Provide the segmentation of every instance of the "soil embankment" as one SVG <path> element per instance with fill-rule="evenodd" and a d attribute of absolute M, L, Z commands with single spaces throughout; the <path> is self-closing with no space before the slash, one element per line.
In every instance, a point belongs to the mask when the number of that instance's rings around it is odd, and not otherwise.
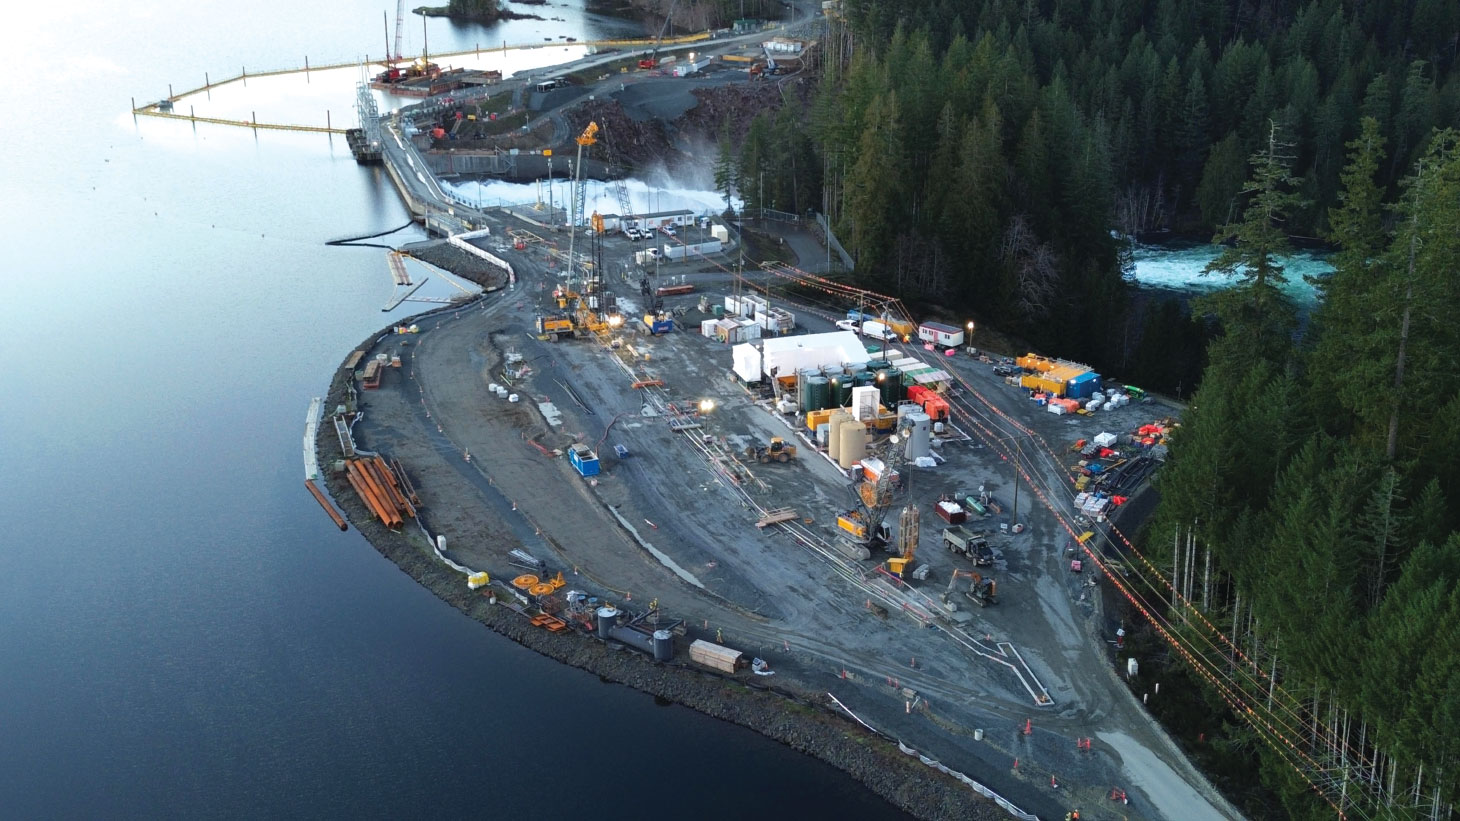
<path fill-rule="evenodd" d="M 790 681 L 775 681 L 775 689 L 761 686 L 762 681 L 733 681 L 685 665 L 656 663 L 647 657 L 578 633 L 554 634 L 531 625 L 528 620 L 508 607 L 490 604 L 480 591 L 469 591 L 462 576 L 436 559 L 421 532 L 409 525 L 400 533 L 391 532 L 371 517 L 346 481 L 330 468 L 340 451 L 331 425 L 322 425 L 317 441 L 328 489 L 345 515 L 379 552 L 446 602 L 499 633 L 548 657 L 700 712 L 747 727 L 841 769 L 896 806 L 922 819 L 997 819 L 1009 816 L 959 783 L 898 752 L 896 746 L 826 709 L 822 693 L 801 691 Z M 342 369 L 335 374 L 325 403 L 331 409 L 345 403 L 351 373 Z M 373 354 L 379 334 L 362 343 L 361 348 Z M 417 319 L 424 327 L 429 315 Z"/>

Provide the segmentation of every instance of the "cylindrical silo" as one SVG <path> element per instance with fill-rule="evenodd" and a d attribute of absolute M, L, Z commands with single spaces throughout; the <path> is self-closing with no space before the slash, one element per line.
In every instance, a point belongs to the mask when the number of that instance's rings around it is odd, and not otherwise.
<path fill-rule="evenodd" d="M 863 370 L 853 375 L 853 387 L 874 385 L 875 374 L 869 370 Z"/>
<path fill-rule="evenodd" d="M 598 636 L 603 639 L 607 639 L 611 638 L 611 631 L 617 624 L 619 612 L 614 607 L 606 606 L 601 608 L 597 611 L 598 625 Z"/>
<path fill-rule="evenodd" d="M 915 412 L 907 415 L 906 420 L 906 426 L 911 426 L 911 432 L 907 442 L 906 455 L 909 460 L 930 456 L 931 419 L 926 413 Z"/>
<path fill-rule="evenodd" d="M 889 367 L 881 372 L 877 383 L 881 392 L 881 403 L 888 408 L 894 408 L 897 402 L 903 398 L 904 392 L 901 379 L 903 375 L 899 369 Z"/>
<path fill-rule="evenodd" d="M 671 661 L 673 657 L 673 634 L 667 630 L 657 630 L 652 634 L 653 644 L 653 654 L 656 661 L 665 662 Z"/>
<path fill-rule="evenodd" d="M 849 469 L 866 456 L 866 427 L 863 423 L 856 421 L 848 421 L 843 424 L 840 431 L 839 442 L 838 465 L 844 469 Z"/>
<path fill-rule="evenodd" d="M 844 424 L 852 420 L 851 414 L 844 411 L 838 411 L 831 414 L 828 423 L 830 428 L 828 432 L 828 455 L 834 460 L 838 459 L 840 451 L 840 433 Z"/>
<path fill-rule="evenodd" d="M 829 382 L 827 378 L 822 376 L 814 376 L 805 380 L 810 406 L 805 408 L 806 412 L 824 409 L 830 407 L 830 399 Z"/>
<path fill-rule="evenodd" d="M 845 407 L 850 404 L 851 390 L 853 386 L 853 378 L 846 375 L 830 378 L 829 384 L 831 407 Z"/>

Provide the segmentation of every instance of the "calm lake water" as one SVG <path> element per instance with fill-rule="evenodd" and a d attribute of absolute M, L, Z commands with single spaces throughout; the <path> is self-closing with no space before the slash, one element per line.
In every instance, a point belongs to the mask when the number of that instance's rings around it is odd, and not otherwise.
<path fill-rule="evenodd" d="M 6 83 L 9 123 L 0 133 L 0 188 L 7 259 L 0 275 L 0 357 L 7 367 L 0 397 L 0 516 L 7 523 L 0 563 L 0 815 L 9 818 L 276 816 L 431 817 L 502 813 L 602 817 L 894 817 L 894 811 L 838 773 L 762 738 L 541 659 L 456 613 L 383 559 L 353 531 L 339 534 L 303 489 L 300 443 L 308 400 L 322 391 L 345 352 L 383 323 L 390 282 L 379 249 L 327 248 L 323 240 L 398 226 L 408 218 L 379 171 L 356 167 L 341 139 L 131 118 L 128 98 L 154 99 L 239 70 L 347 60 L 382 49 L 381 7 L 317 2 L 142 2 L 122 5 L 83 1 L 11 11 L 11 63 L 34 71 Z M 589 21 L 569 4 L 525 7 L 563 22 L 518 21 L 490 30 L 432 21 L 432 51 L 483 42 L 622 32 L 623 23 Z M 616 752 L 615 766 L 584 766 Z"/>

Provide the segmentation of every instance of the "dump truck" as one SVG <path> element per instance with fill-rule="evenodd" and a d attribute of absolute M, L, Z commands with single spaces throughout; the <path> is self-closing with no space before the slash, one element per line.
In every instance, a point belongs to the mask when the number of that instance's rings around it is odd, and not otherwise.
<path fill-rule="evenodd" d="M 987 540 L 982 533 L 977 533 L 960 526 L 944 528 L 943 537 L 944 546 L 951 552 L 967 557 L 977 566 L 993 566 L 994 554 Z"/>

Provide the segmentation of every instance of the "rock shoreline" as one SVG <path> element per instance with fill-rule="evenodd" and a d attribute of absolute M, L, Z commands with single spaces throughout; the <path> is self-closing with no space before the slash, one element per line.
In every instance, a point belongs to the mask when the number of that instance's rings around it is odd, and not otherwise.
<path fill-rule="evenodd" d="M 392 532 L 370 516 L 345 479 L 328 468 L 334 460 L 323 455 L 337 453 L 333 426 L 321 424 L 317 438 L 324 482 L 337 506 L 375 549 L 439 598 L 498 633 L 541 655 L 715 718 L 741 725 L 841 770 L 879 796 L 910 815 L 932 821 L 1003 819 L 1009 815 L 959 782 L 899 752 L 895 743 L 872 733 L 823 705 L 820 695 L 730 679 L 681 664 L 660 664 L 637 652 L 620 649 L 578 633 L 555 634 L 529 624 L 528 620 L 508 607 L 490 604 L 482 592 L 469 590 L 462 576 L 437 560 L 418 531 Z M 329 410 L 343 404 L 351 374 L 341 367 L 332 379 L 325 406 Z M 358 348 L 369 351 L 394 324 L 367 338 Z"/>

